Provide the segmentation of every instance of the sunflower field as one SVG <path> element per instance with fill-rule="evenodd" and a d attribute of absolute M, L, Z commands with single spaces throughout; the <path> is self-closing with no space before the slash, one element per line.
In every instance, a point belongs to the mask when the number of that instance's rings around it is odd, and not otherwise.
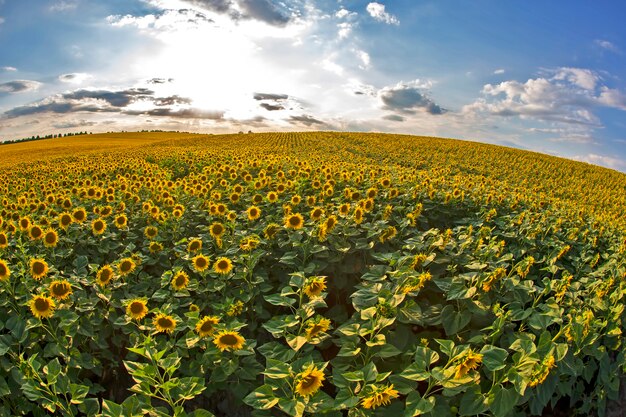
<path fill-rule="evenodd" d="M 516 416 L 539 415 L 602 415 L 623 397 L 626 360 L 624 345 L 626 278 L 626 176 L 615 171 L 519 150 L 447 139 L 378 134 L 313 132 L 222 135 L 143 133 L 87 135 L 0 146 L 0 416 L 328 416 Z"/>

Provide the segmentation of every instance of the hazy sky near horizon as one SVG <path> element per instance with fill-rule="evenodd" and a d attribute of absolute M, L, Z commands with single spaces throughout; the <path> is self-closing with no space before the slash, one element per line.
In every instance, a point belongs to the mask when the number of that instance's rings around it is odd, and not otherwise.
<path fill-rule="evenodd" d="M 156 129 L 216 133 L 246 131 L 324 130 L 377 131 L 460 138 L 517 147 L 594 163 L 626 172 L 626 24 L 626 5 L 621 2 L 557 1 L 544 2 L 484 0 L 465 2 L 450 0 L 390 0 L 368 1 L 329 0 L 0 0 L 0 140 L 67 132 Z"/>

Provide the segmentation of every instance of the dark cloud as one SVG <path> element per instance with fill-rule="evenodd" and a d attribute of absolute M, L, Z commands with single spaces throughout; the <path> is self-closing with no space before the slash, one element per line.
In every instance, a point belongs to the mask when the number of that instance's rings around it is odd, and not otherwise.
<path fill-rule="evenodd" d="M 76 121 L 71 121 L 56 123 L 51 124 L 54 128 L 61 129 L 66 129 L 80 127 L 87 127 L 97 125 L 98 123 L 93 121 L 80 120 Z"/>
<path fill-rule="evenodd" d="M 302 115 L 298 116 L 291 116 L 288 121 L 293 124 L 303 124 L 307 126 L 316 125 L 325 125 L 326 123 L 320 120 L 314 118 L 308 115 Z"/>
<path fill-rule="evenodd" d="M 272 25 L 279 26 L 284 26 L 290 21 L 290 17 L 284 14 L 271 2 L 267 0 L 239 0 L 239 4 L 246 13 L 249 18 L 260 20 Z"/>
<path fill-rule="evenodd" d="M 64 81 L 69 81 L 74 79 L 78 76 L 76 75 L 78 74 L 72 73 L 68 74 L 64 74 L 59 76 L 59 80 Z"/>
<path fill-rule="evenodd" d="M 288 99 L 288 95 L 284 94 L 261 93 L 260 93 L 254 93 L 253 99 L 258 100 L 276 100 L 276 101 L 280 100 L 284 100 Z"/>
<path fill-rule="evenodd" d="M 290 16 L 281 11 L 274 2 L 267 0 L 236 0 L 243 13 L 238 11 L 233 1 L 229 0 L 183 0 L 192 5 L 203 9 L 222 14 L 226 14 L 235 20 L 244 19 L 252 19 L 262 21 L 271 25 L 278 26 L 284 26 L 291 20 Z"/>
<path fill-rule="evenodd" d="M 133 88 L 119 91 L 97 90 L 86 90 L 82 89 L 69 93 L 63 94 L 62 98 L 66 100 L 76 100 L 78 101 L 90 99 L 98 100 L 102 100 L 114 107 L 125 107 L 134 102 L 140 100 L 150 99 L 154 95 L 154 91 L 144 88 Z"/>
<path fill-rule="evenodd" d="M 169 106 L 177 104 L 191 104 L 192 100 L 188 98 L 177 96 L 179 95 L 172 95 L 174 96 L 163 97 L 154 99 L 154 104 L 158 106 Z"/>
<path fill-rule="evenodd" d="M 281 105 L 275 105 L 267 103 L 262 103 L 259 105 L 269 111 L 273 111 L 284 110 L 285 108 Z"/>
<path fill-rule="evenodd" d="M 169 79 L 161 78 L 153 78 L 147 81 L 150 84 L 162 84 L 166 83 L 174 81 L 173 80 L 173 78 L 167 78 Z"/>
<path fill-rule="evenodd" d="M 37 90 L 41 86 L 40 82 L 28 80 L 16 80 L 0 84 L 0 94 L 5 93 L 18 93 Z"/>
<path fill-rule="evenodd" d="M 417 110 L 423 110 L 433 115 L 441 115 L 447 111 L 442 108 L 425 95 L 420 88 L 412 85 L 400 84 L 394 87 L 389 87 L 385 88 L 380 91 L 380 97 L 384 105 L 382 109 L 399 112 L 405 114 L 415 114 Z"/>
<path fill-rule="evenodd" d="M 406 120 L 405 117 L 398 115 L 394 114 L 390 114 L 383 117 L 383 119 L 397 122 L 401 122 Z"/>
<path fill-rule="evenodd" d="M 118 112 L 119 109 L 112 107 L 105 107 L 80 103 L 54 101 L 49 102 L 40 102 L 33 105 L 20 106 L 7 111 L 3 114 L 8 118 L 12 118 L 36 114 L 47 113 L 59 113 L 61 114 L 77 112 Z"/>
<path fill-rule="evenodd" d="M 144 115 L 160 117 L 168 117 L 186 119 L 199 119 L 222 120 L 224 117 L 224 112 L 220 111 L 210 111 L 201 109 L 191 108 L 177 110 L 173 110 L 169 108 L 158 108 L 144 111 L 125 111 L 122 113 L 129 115 Z"/>

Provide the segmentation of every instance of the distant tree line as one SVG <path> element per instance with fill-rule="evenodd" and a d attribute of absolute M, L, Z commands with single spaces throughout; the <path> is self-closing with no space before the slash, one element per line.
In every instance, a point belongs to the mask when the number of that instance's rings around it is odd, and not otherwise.
<path fill-rule="evenodd" d="M 54 134 L 50 134 L 43 136 L 38 135 L 30 137 L 12 140 L 3 141 L 0 138 L 0 145 L 3 145 L 15 143 L 27 142 L 39 140 L 58 138 L 64 137 L 84 135 L 92 134 L 92 132 L 83 131 L 85 132 L 75 132 Z"/>

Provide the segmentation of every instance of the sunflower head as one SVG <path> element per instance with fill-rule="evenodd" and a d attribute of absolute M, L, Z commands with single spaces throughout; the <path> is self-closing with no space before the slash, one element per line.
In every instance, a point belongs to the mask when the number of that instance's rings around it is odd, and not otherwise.
<path fill-rule="evenodd" d="M 149 251 L 152 253 L 157 253 L 163 250 L 163 245 L 160 243 L 156 241 L 152 241 L 149 245 Z"/>
<path fill-rule="evenodd" d="M 221 237 L 224 233 L 226 229 L 224 225 L 218 222 L 215 222 L 209 226 L 209 232 L 212 237 L 217 238 Z"/>
<path fill-rule="evenodd" d="M 30 274 L 34 279 L 39 280 L 46 276 L 48 273 L 49 269 L 48 265 L 44 259 L 35 258 L 30 260 Z"/>
<path fill-rule="evenodd" d="M 388 405 L 391 401 L 391 399 L 399 397 L 399 392 L 393 388 L 393 384 L 385 386 L 374 386 L 371 393 L 367 396 L 363 398 L 362 403 L 363 408 L 369 409 L 373 409 L 379 406 L 384 405 Z"/>
<path fill-rule="evenodd" d="M 6 261 L 0 259 L 0 281 L 2 281 L 7 280 L 10 276 L 11 272 Z"/>
<path fill-rule="evenodd" d="M 19 219 L 19 228 L 23 231 L 28 231 L 30 228 L 32 223 L 29 217 L 23 217 Z"/>
<path fill-rule="evenodd" d="M 247 209 L 247 216 L 249 221 L 255 220 L 259 218 L 261 214 L 261 210 L 257 207 L 256 206 L 252 206 Z"/>
<path fill-rule="evenodd" d="M 158 233 L 158 229 L 156 227 L 152 226 L 147 226 L 144 230 L 144 234 L 146 238 L 150 239 L 154 239 L 156 237 Z"/>
<path fill-rule="evenodd" d="M 304 224 L 304 220 L 302 215 L 298 213 L 294 213 L 285 217 L 285 227 L 288 228 L 292 229 L 297 230 L 302 228 Z"/>
<path fill-rule="evenodd" d="M 96 278 L 96 282 L 97 282 L 99 286 L 103 287 L 109 284 L 109 283 L 114 277 L 114 272 L 111 266 L 109 265 L 105 265 L 101 267 L 97 273 Z"/>
<path fill-rule="evenodd" d="M 303 288 L 304 293 L 311 298 L 320 296 L 323 290 L 326 289 L 326 281 L 325 277 L 321 276 L 314 277 L 310 277 L 305 284 Z"/>
<path fill-rule="evenodd" d="M 57 245 L 58 241 L 58 235 L 55 230 L 51 229 L 48 229 L 45 233 L 43 237 L 43 241 L 45 246 L 48 247 L 54 247 Z"/>
<path fill-rule="evenodd" d="M 198 239 L 199 238 L 194 238 L 189 241 L 187 247 L 188 252 L 197 252 L 201 250 L 202 248 L 202 240 Z"/>
<path fill-rule="evenodd" d="M 117 266 L 119 275 L 121 276 L 125 276 L 131 273 L 135 270 L 136 266 L 136 261 L 131 258 L 122 258 L 124 259 L 120 260 Z"/>
<path fill-rule="evenodd" d="M 120 229 L 124 228 L 127 226 L 128 220 L 126 216 L 127 215 L 122 214 L 116 217 L 114 222 L 116 227 Z"/>
<path fill-rule="evenodd" d="M 316 393 L 322 385 L 322 384 L 325 379 L 323 371 L 318 368 L 315 364 L 311 364 L 296 376 L 296 381 L 295 389 L 296 393 L 303 397 L 308 397 Z"/>
<path fill-rule="evenodd" d="M 211 335 L 214 333 L 216 325 L 218 324 L 220 320 L 219 317 L 213 316 L 205 316 L 196 323 L 195 329 L 200 337 L 206 337 Z"/>
<path fill-rule="evenodd" d="M 0 232 L 0 249 L 2 249 L 8 247 L 8 237 L 6 233 L 4 232 Z"/>
<path fill-rule="evenodd" d="M 321 219 L 322 215 L 324 214 L 324 210 L 320 207 L 316 207 L 311 210 L 310 216 L 313 221 L 317 221 Z"/>
<path fill-rule="evenodd" d="M 166 333 L 170 334 L 174 332 L 175 328 L 176 328 L 177 322 L 172 316 L 164 314 L 165 313 L 159 313 L 154 317 L 153 323 L 155 327 L 157 332 Z"/>
<path fill-rule="evenodd" d="M 230 259 L 223 257 L 217 259 L 213 266 L 214 271 L 217 273 L 225 275 L 229 273 L 232 269 L 232 262 Z"/>
<path fill-rule="evenodd" d="M 72 290 L 71 285 L 68 281 L 64 280 L 62 281 L 56 280 L 51 283 L 49 287 L 50 294 L 55 298 L 59 300 L 63 300 L 67 298 L 72 294 Z"/>
<path fill-rule="evenodd" d="M 330 320 L 326 318 L 321 317 L 317 317 L 317 318 L 309 321 L 306 330 L 306 339 L 310 340 L 317 337 L 322 333 L 326 332 L 330 326 Z"/>
<path fill-rule="evenodd" d="M 34 225 L 30 227 L 29 231 L 29 235 L 32 240 L 38 240 L 42 238 L 44 233 L 41 227 L 37 225 Z"/>
<path fill-rule="evenodd" d="M 238 350 L 242 349 L 245 343 L 245 339 L 236 331 L 223 330 L 215 336 L 213 342 L 221 351 L 230 350 Z"/>
<path fill-rule="evenodd" d="M 62 229 L 66 230 L 73 221 L 73 218 L 70 213 L 64 212 L 59 215 L 59 225 Z"/>
<path fill-rule="evenodd" d="M 279 225 L 275 223 L 269 223 L 264 230 L 264 236 L 268 239 L 273 239 L 277 234 L 280 230 L 280 225 Z"/>
<path fill-rule="evenodd" d="M 78 223 L 82 223 L 86 220 L 87 216 L 86 210 L 83 208 L 77 208 L 72 214 L 73 220 Z"/>
<path fill-rule="evenodd" d="M 187 274 L 183 271 L 178 271 L 180 272 L 175 273 L 171 282 L 173 288 L 178 291 L 186 288 L 189 282 L 189 278 Z"/>
<path fill-rule="evenodd" d="M 131 300 L 127 305 L 126 309 L 126 313 L 131 319 L 136 320 L 140 320 L 146 316 L 148 312 L 147 304 L 146 300 L 137 298 Z"/>
<path fill-rule="evenodd" d="M 192 258 L 192 264 L 195 271 L 200 272 L 204 272 L 209 266 L 209 258 L 202 254 L 200 254 Z"/>
<path fill-rule="evenodd" d="M 94 219 L 92 222 L 92 231 L 94 235 L 102 235 L 106 230 L 107 224 L 103 219 L 99 218 L 98 219 Z"/>
<path fill-rule="evenodd" d="M 39 319 L 44 318 L 50 318 L 54 314 L 55 304 L 54 300 L 52 298 L 40 295 L 36 295 L 30 300 L 29 305 L 31 311 L 34 316 Z"/>

